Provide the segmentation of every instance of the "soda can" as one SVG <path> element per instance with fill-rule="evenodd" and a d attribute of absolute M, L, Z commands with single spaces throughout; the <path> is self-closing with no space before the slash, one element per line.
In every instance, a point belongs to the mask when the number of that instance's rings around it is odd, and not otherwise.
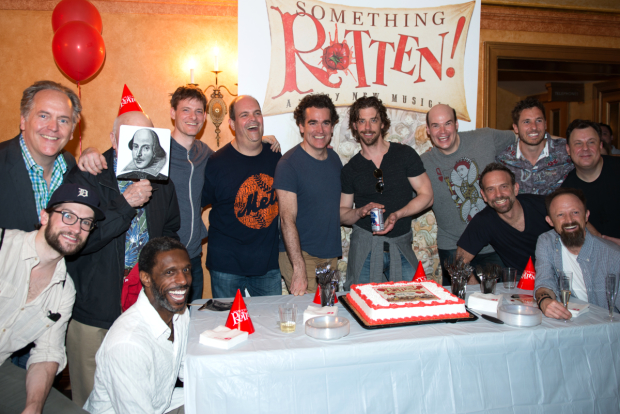
<path fill-rule="evenodd" d="M 378 208 L 374 208 L 370 211 L 371 221 L 372 232 L 383 231 L 384 229 L 384 222 L 382 209 Z"/>

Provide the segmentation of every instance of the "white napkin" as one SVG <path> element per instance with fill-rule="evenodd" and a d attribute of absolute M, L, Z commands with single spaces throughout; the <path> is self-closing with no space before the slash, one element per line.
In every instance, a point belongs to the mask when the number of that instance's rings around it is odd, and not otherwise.
<path fill-rule="evenodd" d="M 568 305 L 568 309 L 571 313 L 573 318 L 578 316 L 589 311 L 589 303 L 577 303 L 571 302 L 569 301 Z"/>
<path fill-rule="evenodd" d="M 322 307 L 314 306 L 310 305 L 303 313 L 303 324 L 305 324 L 307 320 L 315 317 L 331 315 L 336 317 L 338 314 L 338 307 L 334 306 L 333 307 L 329 306 Z"/>
<path fill-rule="evenodd" d="M 467 302 L 467 306 L 472 309 L 492 313 L 497 313 L 497 308 L 500 300 L 502 296 L 500 295 L 489 294 L 485 294 L 478 292 L 473 292 L 468 298 Z"/>
<path fill-rule="evenodd" d="M 212 330 L 207 330 L 201 333 L 199 341 L 201 344 L 222 349 L 229 349 L 239 344 L 248 340 L 248 332 L 243 331 L 236 329 L 232 330 L 224 326 L 219 326 Z"/>

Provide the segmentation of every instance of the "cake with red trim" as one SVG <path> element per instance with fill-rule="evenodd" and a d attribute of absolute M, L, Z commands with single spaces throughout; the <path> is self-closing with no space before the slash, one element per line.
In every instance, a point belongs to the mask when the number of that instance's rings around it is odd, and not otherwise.
<path fill-rule="evenodd" d="M 422 282 L 390 282 L 378 284 L 374 283 L 356 285 L 352 285 L 350 291 L 347 295 L 347 301 L 360 315 L 370 325 L 398 323 L 431 320 L 452 319 L 470 317 L 465 308 L 465 301 L 453 295 L 434 281 L 424 281 Z"/>

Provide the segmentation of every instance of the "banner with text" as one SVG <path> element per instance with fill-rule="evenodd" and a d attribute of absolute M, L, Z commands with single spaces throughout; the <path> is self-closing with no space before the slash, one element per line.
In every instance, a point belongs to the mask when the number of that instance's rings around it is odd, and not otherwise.
<path fill-rule="evenodd" d="M 456 109 L 458 119 L 470 121 L 465 94 L 464 64 L 467 34 L 475 2 L 424 8 L 370 8 L 333 4 L 316 1 L 266 0 L 271 36 L 271 55 L 269 79 L 263 106 L 263 115 L 273 115 L 293 112 L 302 96 L 311 93 L 328 93 L 337 106 L 348 106 L 361 96 L 374 95 L 380 98 L 386 106 L 409 111 L 427 112 L 433 104 L 446 103 Z"/>

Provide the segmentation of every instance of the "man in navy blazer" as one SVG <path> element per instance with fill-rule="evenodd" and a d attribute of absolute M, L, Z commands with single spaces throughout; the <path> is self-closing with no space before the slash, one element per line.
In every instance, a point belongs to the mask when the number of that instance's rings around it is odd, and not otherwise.
<path fill-rule="evenodd" d="M 39 224 L 40 211 L 45 208 L 51 195 L 62 183 L 65 177 L 76 163 L 74 157 L 63 149 L 71 138 L 73 131 L 79 120 L 82 108 L 79 97 L 70 89 L 53 81 L 39 81 L 24 90 L 20 106 L 20 134 L 14 138 L 0 144 L 0 219 L 0 228 L 16 229 L 29 232 L 35 230 L 35 226 Z"/>

